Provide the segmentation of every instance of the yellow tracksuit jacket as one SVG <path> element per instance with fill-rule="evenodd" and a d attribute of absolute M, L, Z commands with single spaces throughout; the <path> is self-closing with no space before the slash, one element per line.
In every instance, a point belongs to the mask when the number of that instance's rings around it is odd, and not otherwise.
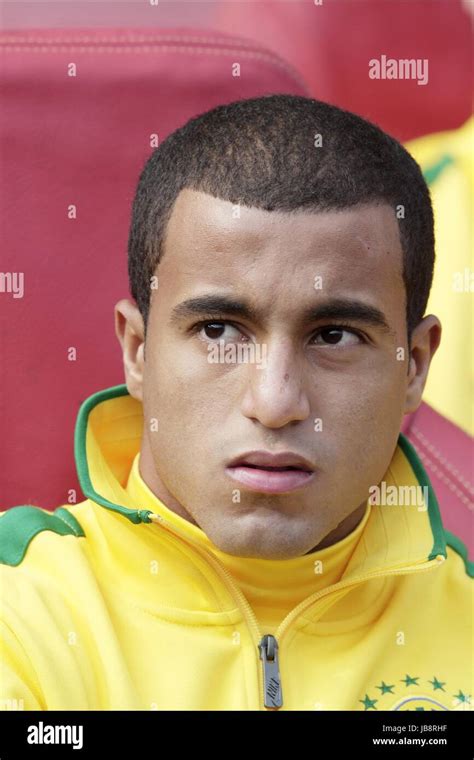
<path fill-rule="evenodd" d="M 200 530 L 167 508 L 140 479 L 137 466 L 143 420 L 141 404 L 129 396 L 124 385 L 93 394 L 80 408 L 75 441 L 78 472 L 86 500 L 49 511 L 24 505 L 0 513 L 0 705 L 3 709 L 48 710 L 471 710 L 473 673 L 473 627 L 472 568 L 461 540 L 444 530 L 435 496 L 415 450 L 402 434 L 386 474 L 385 504 L 367 502 L 366 514 L 353 533 L 331 547 L 285 561 L 237 558 L 220 552 Z M 416 488 L 417 502 L 394 505 L 387 494 L 394 488 Z"/>

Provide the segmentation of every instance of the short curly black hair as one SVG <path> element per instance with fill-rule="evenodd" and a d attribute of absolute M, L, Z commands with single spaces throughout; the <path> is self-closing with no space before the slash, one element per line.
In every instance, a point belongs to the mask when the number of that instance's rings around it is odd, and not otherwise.
<path fill-rule="evenodd" d="M 359 116 L 329 104 L 305 97 L 286 94 L 276 94 L 238 101 L 219 106 L 192 119 L 168 136 L 149 158 L 140 176 L 133 205 L 128 245 L 130 290 L 147 325 L 151 291 L 151 281 L 163 252 L 166 229 L 176 198 L 184 188 L 190 188 L 236 204 L 272 211 L 312 210 L 317 211 L 346 208 L 369 202 L 388 203 L 397 213 L 403 257 L 403 275 L 406 292 L 406 316 L 408 340 L 425 312 L 432 281 L 435 255 L 433 214 L 429 190 L 417 163 L 402 145 L 375 125 Z"/>

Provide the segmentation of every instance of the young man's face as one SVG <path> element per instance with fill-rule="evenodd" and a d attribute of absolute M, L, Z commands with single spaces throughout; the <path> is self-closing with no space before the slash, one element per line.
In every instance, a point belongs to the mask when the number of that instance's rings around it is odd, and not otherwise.
<path fill-rule="evenodd" d="M 431 358 L 440 340 L 440 324 L 434 316 L 426 317 L 414 331 L 411 356 L 407 344 L 402 256 L 397 220 L 390 206 L 374 205 L 329 212 L 270 212 L 241 206 L 239 218 L 232 203 L 187 188 L 178 196 L 167 229 L 165 252 L 157 270 L 158 288 L 152 292 L 144 360 L 142 317 L 129 300 L 117 304 L 117 330 L 123 349 L 129 393 L 143 401 L 144 421 L 140 471 L 146 483 L 168 507 L 200 527 L 219 549 L 238 556 L 284 559 L 301 555 L 339 539 L 353 529 L 364 513 L 369 488 L 382 480 L 394 452 L 403 415 L 418 408 Z M 242 362 L 235 347 L 230 363 L 210 361 L 209 347 L 222 342 L 224 347 L 254 344 L 255 353 Z M 289 455 L 276 465 L 297 466 L 297 470 L 268 471 L 269 463 L 250 456 L 257 451 Z M 211 298 L 234 303 L 197 312 L 196 299 Z M 355 309 L 341 318 L 341 305 Z M 158 420 L 157 431 L 149 424 L 152 419 Z M 231 465 L 238 458 L 244 460 L 240 467 Z M 295 454 L 306 462 L 288 459 Z M 344 322 L 344 328 L 327 329 Z"/>

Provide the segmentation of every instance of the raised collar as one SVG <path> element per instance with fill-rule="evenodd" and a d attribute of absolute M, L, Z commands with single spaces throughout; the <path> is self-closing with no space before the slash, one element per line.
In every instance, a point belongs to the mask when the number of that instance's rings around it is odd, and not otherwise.
<path fill-rule="evenodd" d="M 386 504 L 369 504 L 370 512 L 344 575 L 357 578 L 412 568 L 434 560 L 440 561 L 447 556 L 445 534 L 435 493 L 416 451 L 406 437 L 400 433 L 394 454 L 384 477 Z M 125 489 L 133 461 L 140 449 L 143 421 L 142 404 L 130 396 L 125 385 L 119 385 L 95 393 L 83 403 L 78 416 L 75 434 L 75 452 L 78 475 L 84 495 L 93 502 L 124 517 L 132 523 L 156 523 L 179 535 L 179 529 L 165 519 L 166 507 L 157 514 L 145 504 L 135 505 Z M 390 492 L 395 486 L 400 494 L 407 489 L 419 488 L 418 493 L 427 497 L 420 506 L 409 504 L 390 504 Z"/>

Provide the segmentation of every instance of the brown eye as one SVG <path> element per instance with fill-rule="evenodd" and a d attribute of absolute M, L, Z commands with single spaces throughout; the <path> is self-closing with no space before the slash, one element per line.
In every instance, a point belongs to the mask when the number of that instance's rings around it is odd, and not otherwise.
<path fill-rule="evenodd" d="M 334 325 L 320 328 L 314 337 L 314 344 L 321 347 L 333 347 L 350 348 L 364 343 L 363 339 L 355 331 L 342 326 Z"/>
<path fill-rule="evenodd" d="M 195 329 L 199 331 L 199 336 L 201 340 L 211 342 L 217 341 L 228 342 L 246 342 L 247 338 L 243 334 L 237 327 L 225 321 L 208 321 L 199 323 Z"/>
<path fill-rule="evenodd" d="M 207 323 L 203 328 L 207 337 L 212 340 L 213 339 L 219 339 L 222 335 L 225 328 L 224 324 L 219 322 Z"/>
<path fill-rule="evenodd" d="M 340 328 L 328 328 L 321 331 L 320 335 L 324 338 L 325 342 L 331 344 L 335 344 L 339 343 L 342 338 L 344 330 Z"/>

